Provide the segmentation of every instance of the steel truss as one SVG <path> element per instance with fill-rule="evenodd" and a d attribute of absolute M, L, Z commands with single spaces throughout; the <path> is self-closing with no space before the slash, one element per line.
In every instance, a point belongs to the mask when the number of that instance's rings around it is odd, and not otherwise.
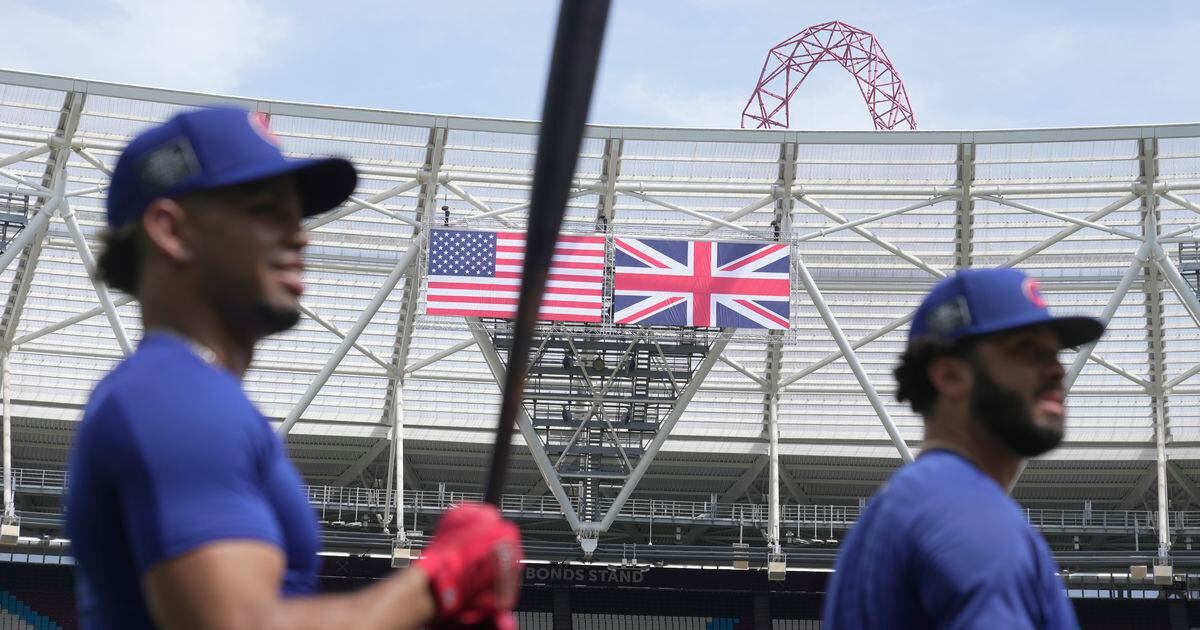
<path fill-rule="evenodd" d="M 728 391 L 762 396 L 762 436 L 749 450 L 765 461 L 727 489 L 721 503 L 736 503 L 767 470 L 767 541 L 777 553 L 789 511 L 810 502 L 806 479 L 794 479 L 778 462 L 790 444 L 783 404 L 800 396 L 855 393 L 866 396 L 883 429 L 871 440 L 892 444 L 899 459 L 909 460 L 917 438 L 879 393 L 862 349 L 890 338 L 908 323 L 908 315 L 882 317 L 863 333 L 829 296 L 905 290 L 910 294 L 966 264 L 1028 264 L 1063 244 L 1092 243 L 1101 235 L 1128 262 L 1094 274 L 1082 261 L 1073 276 L 1043 278 L 1050 291 L 1109 293 L 1100 317 L 1112 321 L 1135 298 L 1144 308 L 1149 375 L 1124 357 L 1099 354 L 1094 343 L 1071 356 L 1068 382 L 1086 390 L 1086 375 L 1115 375 L 1128 390 L 1151 398 L 1155 449 L 1159 560 L 1167 562 L 1177 529 L 1169 515 L 1168 474 L 1185 480 L 1172 461 L 1172 396 L 1193 396 L 1200 365 L 1170 373 L 1165 352 L 1164 309 L 1177 309 L 1200 328 L 1200 302 L 1174 258 L 1175 245 L 1196 241 L 1200 169 L 1169 179 L 1161 175 L 1163 138 L 1200 138 L 1200 126 L 1083 130 L 877 134 L 647 130 L 595 127 L 588 136 L 601 140 L 597 168 L 576 178 L 572 200 L 595 199 L 594 211 L 585 219 L 610 239 L 617 234 L 780 240 L 793 248 L 795 303 L 810 307 L 836 348 L 797 360 L 788 357 L 809 332 L 699 331 L 704 358 L 681 374 L 663 369 L 674 400 L 635 449 L 608 411 L 625 403 L 608 401 L 615 379 L 584 368 L 568 402 L 585 403 L 560 442 L 544 441 L 546 395 L 528 401 L 532 412 L 519 418 L 522 437 L 561 516 L 581 538 L 595 538 L 623 519 L 625 505 L 640 505 L 632 495 L 697 392 Z M 385 456 L 388 484 L 397 492 L 417 473 L 403 458 L 405 391 L 414 382 L 494 383 L 502 375 L 503 325 L 492 322 L 463 322 L 424 317 L 418 312 L 423 274 L 421 259 L 428 227 L 444 220 L 436 201 L 456 205 L 444 223 L 472 228 L 522 225 L 526 202 L 507 203 L 484 190 L 528 190 L 529 172 L 473 166 L 451 154 L 454 133 L 530 134 L 534 124 L 381 113 L 245 100 L 242 104 L 281 116 L 418 127 L 426 131 L 425 155 L 412 166 L 364 160 L 363 176 L 380 183 L 379 189 L 307 224 L 321 238 L 335 238 L 348 220 L 368 220 L 405 231 L 394 242 L 396 257 L 347 262 L 315 254 L 310 266 L 315 272 L 351 268 L 375 278 L 371 296 L 350 321 L 307 305 L 304 314 L 334 340 L 334 349 L 316 368 L 290 368 L 312 376 L 279 424 L 281 434 L 319 421 L 305 414 L 333 377 L 376 378 L 387 386 L 371 430 L 376 443 L 334 476 L 348 484 Z M 23 227 L 0 254 L 0 273 L 6 294 L 0 357 L 17 372 L 2 383 L 7 392 L 26 355 L 117 357 L 110 351 L 64 348 L 46 343 L 47 338 L 104 316 L 116 347 L 128 353 L 131 343 L 118 309 L 130 303 L 92 281 L 95 305 L 52 322 L 22 328 L 20 316 L 35 275 L 56 272 L 38 264 L 43 249 L 73 252 L 83 273 L 92 274 L 94 229 L 79 220 L 75 204 L 95 204 L 107 184 L 83 173 L 104 173 L 122 142 L 94 133 L 78 133 L 89 98 L 130 98 L 181 106 L 209 102 L 209 97 L 0 72 L 0 84 L 64 90 L 58 127 L 48 135 L 0 124 L 0 143 L 14 149 L 0 157 L 1 193 L 34 200 Z M 1026 181 L 982 176 L 990 149 L 1008 144 L 1125 142 L 1136 146 L 1137 173 L 1128 177 Z M 943 181 L 889 180 L 802 181 L 800 153 L 812 146 L 902 147 L 917 144 L 952 148 L 954 172 Z M 629 166 L 645 159 L 637 146 L 658 142 L 771 147 L 774 176 L 740 181 L 654 177 Z M 602 348 L 608 374 L 621 371 L 640 346 L 666 364 L 680 332 L 607 325 L 568 331 L 548 325 L 543 359 L 550 362 L 572 356 L 586 364 L 588 348 Z M 892 277 L 835 273 L 821 260 L 823 245 L 845 242 L 851 235 L 899 260 Z M 1052 229 L 1017 253 L 985 256 L 984 219 L 1002 209 Z M 891 234 L 901 222 L 944 216 L 954 223 L 954 252 L 948 260 Z M 404 295 L 390 355 L 363 335 L 399 290 Z M 420 331 L 465 331 L 430 353 L 409 356 Z M 490 376 L 440 374 L 439 366 L 468 357 L 486 362 Z M 814 377 L 833 364 L 845 364 L 854 381 L 831 386 Z M 762 347 L 762 362 L 725 352 L 731 342 Z M 22 404 L 20 395 L 3 407 L 6 428 Z M 5 429 L 5 479 L 15 468 Z M 575 479 L 592 491 L 569 493 L 562 480 Z M 1055 208 L 1061 199 L 1084 199 L 1088 207 Z M 706 378 L 720 362 L 723 382 L 708 386 Z M 6 484 L 5 513 L 14 514 L 13 487 Z M 347 365 L 351 349 L 367 360 L 367 367 Z M 784 504 L 780 483 L 797 504 Z M 413 504 L 407 493 L 392 506 Z M 714 197 L 731 201 L 714 210 Z"/>

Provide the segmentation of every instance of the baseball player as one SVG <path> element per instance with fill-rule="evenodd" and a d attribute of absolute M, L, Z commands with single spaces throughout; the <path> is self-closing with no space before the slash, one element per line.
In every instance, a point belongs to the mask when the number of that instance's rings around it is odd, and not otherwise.
<path fill-rule="evenodd" d="M 107 203 L 108 229 L 97 273 L 107 284 L 136 296 L 142 306 L 146 334 L 136 350 L 96 385 L 71 450 L 66 526 L 77 562 L 78 605 L 84 628 L 169 628 L 224 629 L 319 628 L 394 629 L 481 623 L 508 628 L 517 593 L 521 552 L 518 530 L 488 505 L 464 505 L 447 512 L 416 566 L 354 593 L 316 595 L 320 536 L 298 474 L 268 422 L 249 401 L 240 383 L 259 340 L 296 324 L 307 235 L 301 219 L 334 208 L 352 194 L 358 178 L 346 159 L 286 160 L 270 133 L 252 113 L 231 107 L 186 111 L 136 137 L 124 150 L 114 170 Z"/>
<path fill-rule="evenodd" d="M 901 469 L 873 496 L 841 549 L 824 603 L 822 627 L 830 630 L 876 628 L 1076 629 L 1078 624 L 1046 541 L 1032 529 L 1007 491 L 1022 461 L 1053 449 L 1063 437 L 1065 411 L 1064 370 L 1059 358 L 1060 350 L 1099 339 L 1105 327 L 1099 320 L 1085 317 L 1055 317 L 1049 313 L 1035 280 L 1012 268 L 963 270 L 937 284 L 915 312 L 906 349 L 895 372 L 899 399 L 925 418 L 924 450 L 914 463 Z"/>

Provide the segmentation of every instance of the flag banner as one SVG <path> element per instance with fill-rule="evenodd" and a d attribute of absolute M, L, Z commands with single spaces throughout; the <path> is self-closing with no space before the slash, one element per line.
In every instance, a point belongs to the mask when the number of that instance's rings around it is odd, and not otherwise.
<path fill-rule="evenodd" d="M 472 317 L 514 318 L 518 301 L 525 250 L 525 234 L 521 232 L 503 232 L 433 229 L 430 234 L 426 314 L 432 315 Z M 559 237 L 549 272 L 548 281 L 539 316 L 543 321 L 600 322 L 602 318 L 605 263 L 605 237 L 563 234 Z"/>
<path fill-rule="evenodd" d="M 616 238 L 613 295 L 614 323 L 678 326 L 784 329 L 790 328 L 790 250 L 788 244 L 773 242 L 725 242 Z"/>

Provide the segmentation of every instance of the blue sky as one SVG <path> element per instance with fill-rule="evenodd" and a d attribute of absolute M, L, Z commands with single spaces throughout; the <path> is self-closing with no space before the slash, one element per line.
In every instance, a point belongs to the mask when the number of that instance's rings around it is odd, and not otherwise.
<path fill-rule="evenodd" d="M 904 79 L 920 129 L 945 129 L 1108 125 L 1200 121 L 1200 74 L 1196 42 L 1200 41 L 1200 2 L 1189 0 L 1106 1 L 1024 0 L 863 1 L 815 2 L 748 0 L 614 0 L 591 120 L 601 123 L 736 128 L 769 47 L 814 24 L 836 19 L 874 33 Z M 557 8 L 554 0 L 439 0 L 432 2 L 353 0 L 0 0 L 7 29 L 0 41 L 0 67 L 94 79 L 249 96 L 399 110 L 530 119 L 539 115 Z M 823 64 L 814 71 L 793 102 L 793 128 L 869 129 L 872 121 L 851 77 L 837 65 Z"/>

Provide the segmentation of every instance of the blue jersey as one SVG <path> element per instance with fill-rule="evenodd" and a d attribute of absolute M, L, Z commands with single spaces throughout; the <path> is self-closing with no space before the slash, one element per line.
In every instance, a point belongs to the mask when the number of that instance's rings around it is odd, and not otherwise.
<path fill-rule="evenodd" d="M 1054 560 L 1044 539 L 1031 528 L 1018 506 L 995 481 L 961 456 L 947 451 L 930 451 L 896 473 L 875 495 L 848 536 L 839 555 L 823 605 L 823 630 L 944 628 L 951 629 L 1077 629 L 1078 624 Z"/>
<path fill-rule="evenodd" d="M 66 517 L 66 528 L 77 563 L 78 609 L 84 628 L 140 629 L 153 627 L 141 589 L 141 578 L 151 567 L 213 542 L 233 539 L 261 541 L 277 546 L 287 556 L 282 596 L 315 591 L 319 541 L 316 520 L 303 492 L 299 476 L 268 422 L 251 404 L 234 375 L 205 363 L 183 340 L 161 333 L 150 333 L 135 351 L 98 384 L 87 406 L 71 452 Z"/>

